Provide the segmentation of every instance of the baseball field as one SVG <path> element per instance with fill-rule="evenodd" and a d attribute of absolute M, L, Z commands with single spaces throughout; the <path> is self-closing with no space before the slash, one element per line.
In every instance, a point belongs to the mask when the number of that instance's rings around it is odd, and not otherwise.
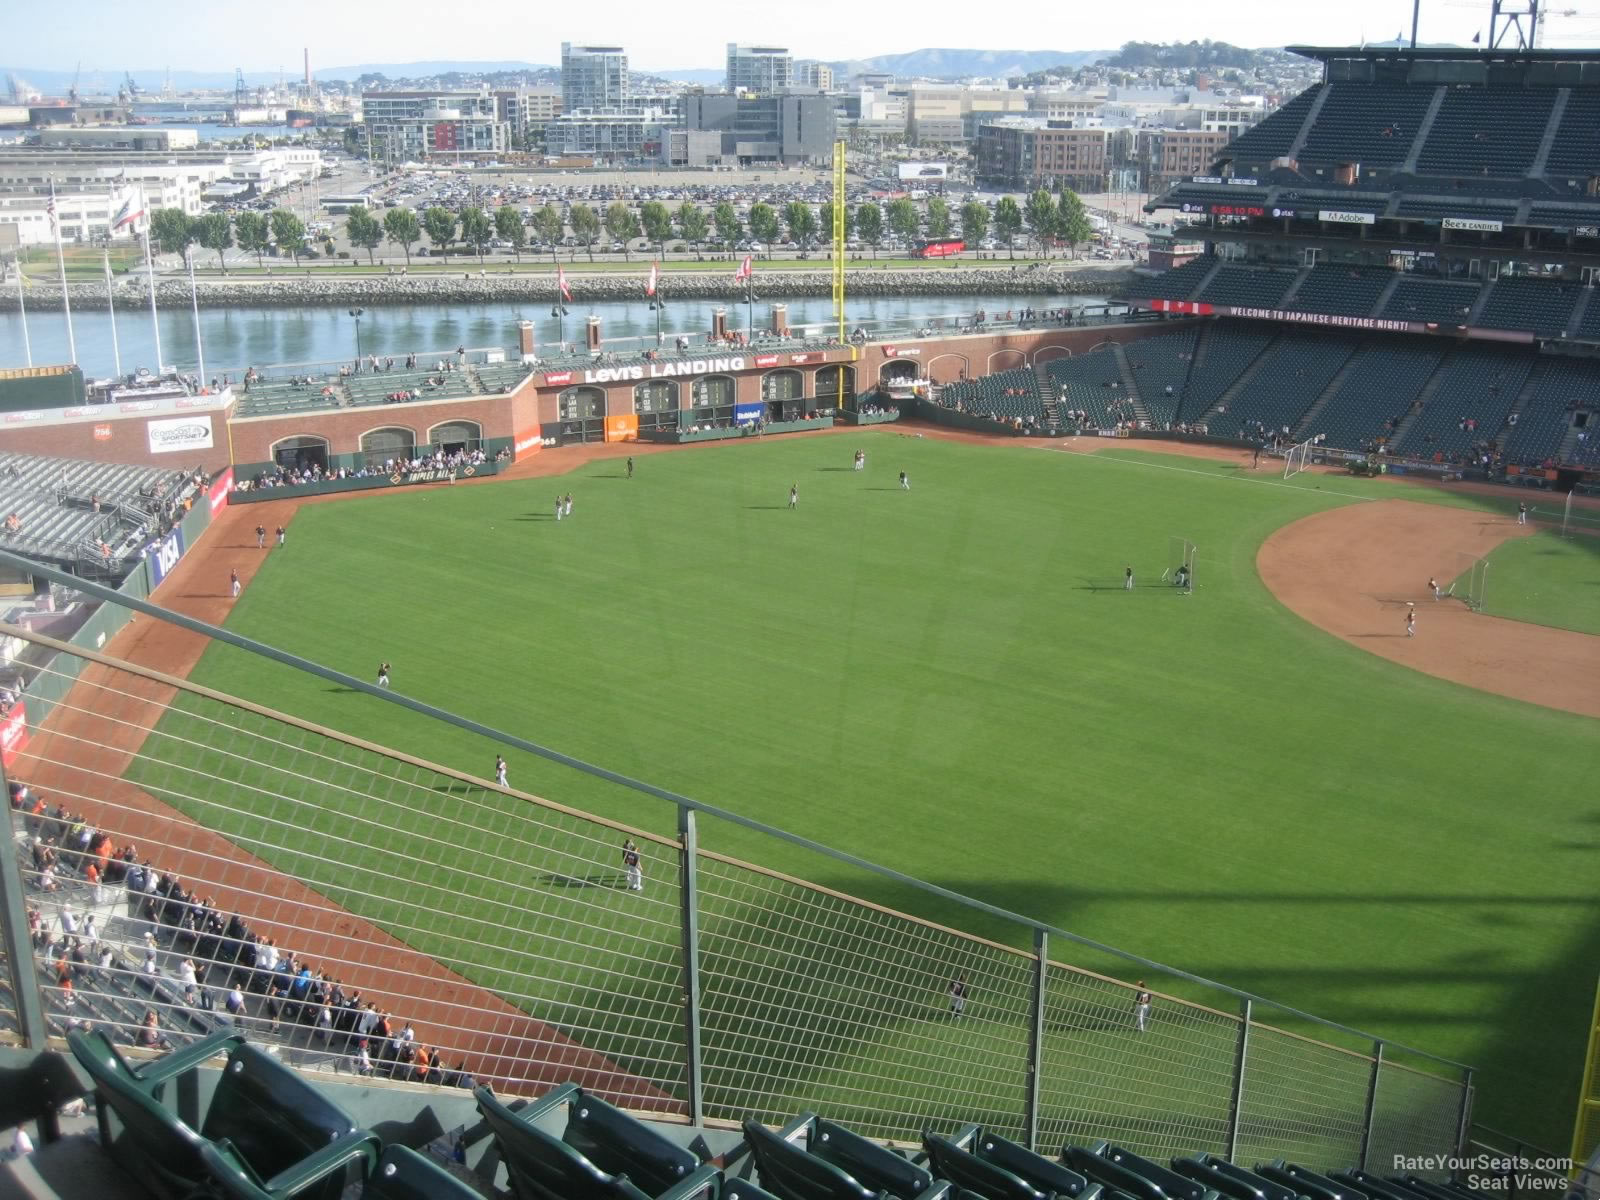
<path fill-rule="evenodd" d="M 631 480 L 619 458 L 587 459 L 569 474 L 300 506 L 284 548 L 264 550 L 228 628 L 366 679 L 388 660 L 395 689 L 457 713 L 1110 944 L 1480 1067 L 1478 1118 L 1560 1147 L 1571 1124 L 1600 947 L 1593 875 L 1600 847 L 1591 781 L 1600 770 L 1600 726 L 1593 717 L 1453 683 L 1394 657 L 1425 646 L 1443 611 L 1424 609 L 1416 642 L 1369 654 L 1359 637 L 1404 638 L 1386 614 L 1371 632 L 1334 636 L 1290 610 L 1256 570 L 1263 542 L 1301 519 L 1406 498 L 1416 508 L 1509 523 L 1506 500 L 1326 474 L 1284 480 L 1225 462 L 1129 451 L 1051 452 L 1031 443 L 975 446 L 888 430 L 641 455 Z M 495 745 L 214 645 L 193 674 L 196 681 L 487 778 Z M 1600 540 L 1527 541 L 1497 551 L 1488 604 L 1534 595 L 1506 616 L 1593 633 Z M 720 822 L 704 826 L 705 845 L 988 936 L 1010 935 L 915 891 L 890 887 Z M 507 753 L 512 786 L 666 834 L 673 830 L 668 806 L 533 757 Z M 1199 546 L 1192 594 L 1161 583 L 1176 536 Z M 373 921 L 403 897 L 368 896 Z M 573 493 L 573 515 L 554 520 L 555 495 Z M 480 978 L 493 987 L 494 949 L 486 946 Z M 1594 651 L 1571 670 L 1600 678 Z M 858 445 L 869 455 L 864 473 L 849 469 Z"/>

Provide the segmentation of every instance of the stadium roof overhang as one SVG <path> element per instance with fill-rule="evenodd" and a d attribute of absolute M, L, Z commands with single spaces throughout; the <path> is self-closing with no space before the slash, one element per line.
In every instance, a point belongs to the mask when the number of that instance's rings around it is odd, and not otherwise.
<path fill-rule="evenodd" d="M 1336 60 L 1364 59 L 1374 61 L 1386 60 L 1469 62 L 1577 62 L 1600 63 L 1600 49 L 1482 49 L 1470 47 L 1436 46 L 1424 47 L 1362 46 L 1331 47 L 1300 45 L 1292 45 L 1285 48 L 1288 52 L 1327 63 Z"/>

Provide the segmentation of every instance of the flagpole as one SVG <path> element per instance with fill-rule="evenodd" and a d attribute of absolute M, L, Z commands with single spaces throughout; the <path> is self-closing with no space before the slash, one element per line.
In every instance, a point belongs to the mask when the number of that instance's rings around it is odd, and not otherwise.
<path fill-rule="evenodd" d="M 27 367 L 32 367 L 31 342 L 29 335 L 27 324 L 21 250 L 19 246 L 15 262 L 19 308 L 19 317 L 21 322 L 26 362 Z"/>
<path fill-rule="evenodd" d="M 193 246 L 186 247 L 186 256 L 191 287 L 191 301 L 198 367 L 197 385 L 201 390 L 207 387 L 204 362 L 193 261 Z"/>
<path fill-rule="evenodd" d="M 71 316 L 64 260 L 64 250 L 61 237 L 59 215 L 56 211 L 54 182 L 52 178 L 50 189 L 50 213 L 58 259 L 58 270 L 62 291 L 63 309 L 67 330 L 69 359 L 73 364 L 77 363 L 74 332 Z"/>
<path fill-rule="evenodd" d="M 155 373 L 158 378 L 162 375 L 163 370 L 161 337 L 156 302 L 156 287 L 153 269 L 153 258 L 150 241 L 150 226 L 149 213 L 144 213 L 145 225 L 143 232 L 143 242 L 147 272 L 148 294 L 156 355 Z"/>
<path fill-rule="evenodd" d="M 122 374 L 120 355 L 120 349 L 116 323 L 112 274 L 109 262 L 109 248 L 103 248 L 103 263 L 107 288 L 108 308 L 114 357 L 115 373 L 119 378 Z"/>

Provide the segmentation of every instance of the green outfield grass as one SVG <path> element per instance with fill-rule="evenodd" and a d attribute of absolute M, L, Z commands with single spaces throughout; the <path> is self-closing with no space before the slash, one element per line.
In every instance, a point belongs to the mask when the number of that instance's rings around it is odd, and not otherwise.
<path fill-rule="evenodd" d="M 643 457 L 631 481 L 616 460 L 591 463 L 566 476 L 305 506 L 232 613 L 229 628 L 363 677 L 390 659 L 396 688 L 444 708 L 1117 946 L 1480 1067 L 1479 1119 L 1559 1147 L 1571 1122 L 1600 946 L 1594 883 L 1600 807 L 1582 797 L 1600 767 L 1600 724 L 1422 676 L 1320 633 L 1278 605 L 1255 575 L 1255 550 L 1274 528 L 1330 506 L 1401 493 L 1395 481 L 1308 476 L 1290 483 L 1240 475 L 1235 466 L 1126 451 L 1083 457 L 1018 446 L 970 447 L 877 431 L 709 447 Z M 484 777 L 495 754 L 490 743 L 213 645 L 194 679 Z M 704 822 L 702 844 L 1016 945 L 1017 929 L 723 823 Z M 667 806 L 526 755 L 507 754 L 516 787 L 670 834 Z M 310 832 L 284 865 L 385 922 L 406 898 L 350 890 Z M 1173 534 L 1200 545 L 1194 595 L 1157 586 Z M 465 968 L 492 986 L 507 951 L 489 943 Z M 1053 954 L 1128 978 L 1139 972 L 1055 944 Z M 927 1036 L 915 1024 L 881 1031 L 884 1055 Z M 548 519 L 557 490 L 576 495 L 573 520 Z M 847 469 L 855 445 L 869 449 L 869 472 Z M 812 1088 L 848 1087 L 813 1072 Z"/>
<path fill-rule="evenodd" d="M 1531 536 L 1504 542 L 1491 555 L 1483 611 L 1509 618 L 1600 635 L 1600 539 L 1584 534 L 1565 539 L 1557 533 L 1542 529 Z"/>

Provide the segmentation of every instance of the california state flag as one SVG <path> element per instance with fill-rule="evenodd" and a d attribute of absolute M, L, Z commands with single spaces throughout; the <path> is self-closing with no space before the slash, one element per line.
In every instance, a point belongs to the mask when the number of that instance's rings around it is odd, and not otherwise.
<path fill-rule="evenodd" d="M 564 268 L 558 266 L 558 286 L 561 297 L 566 300 L 572 300 L 572 294 L 564 273 Z"/>
<path fill-rule="evenodd" d="M 744 281 L 750 279 L 753 273 L 752 262 L 751 256 L 745 256 L 736 272 L 734 277 L 736 281 Z"/>
<path fill-rule="evenodd" d="M 658 264 L 652 263 L 650 272 L 646 286 L 646 294 L 652 297 L 656 296 L 658 276 Z"/>

